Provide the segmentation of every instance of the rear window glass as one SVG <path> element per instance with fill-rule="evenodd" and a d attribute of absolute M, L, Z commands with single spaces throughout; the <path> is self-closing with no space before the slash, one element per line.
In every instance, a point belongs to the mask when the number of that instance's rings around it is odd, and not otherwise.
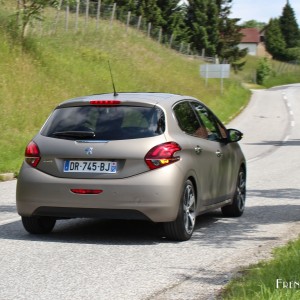
<path fill-rule="evenodd" d="M 89 140 L 114 140 L 133 139 L 157 136 L 163 134 L 165 127 L 165 119 L 163 111 L 157 107 L 123 106 L 81 106 L 79 107 L 69 107 L 56 109 L 46 123 L 41 133 L 42 135 L 50 137 L 76 140 L 80 139 Z"/>

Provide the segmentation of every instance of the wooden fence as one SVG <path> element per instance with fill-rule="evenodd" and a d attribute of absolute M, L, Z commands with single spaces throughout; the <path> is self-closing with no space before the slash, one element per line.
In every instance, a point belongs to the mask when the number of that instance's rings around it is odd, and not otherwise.
<path fill-rule="evenodd" d="M 99 29 L 101 25 L 101 20 L 106 20 L 110 28 L 114 25 L 115 22 L 121 22 L 124 26 L 124 30 L 127 34 L 131 28 L 144 33 L 148 37 L 168 47 L 186 55 L 191 55 L 195 57 L 205 59 L 205 50 L 199 53 L 191 49 L 191 44 L 178 40 L 175 33 L 169 35 L 164 33 L 162 27 L 155 27 L 142 16 L 138 16 L 129 11 L 125 12 L 118 8 L 116 2 L 112 5 L 104 5 L 101 0 L 77 0 L 71 2 L 67 0 L 60 0 L 58 8 L 53 19 L 48 26 L 42 21 L 34 24 L 34 27 L 30 29 L 32 33 L 38 32 L 42 34 L 50 33 L 53 34 L 62 29 L 68 32 L 73 32 L 86 31 L 93 27 L 94 31 Z"/>

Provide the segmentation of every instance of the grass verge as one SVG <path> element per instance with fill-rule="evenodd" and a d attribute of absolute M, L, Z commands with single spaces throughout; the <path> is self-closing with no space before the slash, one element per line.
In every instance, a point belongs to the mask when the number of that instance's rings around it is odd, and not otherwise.
<path fill-rule="evenodd" d="M 296 300 L 300 299 L 300 239 L 288 243 L 285 247 L 276 248 L 274 251 L 274 257 L 271 261 L 262 262 L 256 265 L 251 266 L 245 270 L 242 271 L 237 278 L 231 281 L 225 288 L 220 297 L 220 299 L 229 300 L 247 299 L 256 300 Z"/>

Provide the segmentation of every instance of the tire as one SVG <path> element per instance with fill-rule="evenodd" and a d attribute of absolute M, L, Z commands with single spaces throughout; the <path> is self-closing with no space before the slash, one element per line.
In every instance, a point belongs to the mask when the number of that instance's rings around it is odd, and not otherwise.
<path fill-rule="evenodd" d="M 56 222 L 56 218 L 46 217 L 41 217 L 36 216 L 32 217 L 22 217 L 22 221 L 23 225 L 27 232 L 31 233 L 32 234 L 46 234 L 51 232 L 54 227 Z"/>
<path fill-rule="evenodd" d="M 235 193 L 233 199 L 232 204 L 222 207 L 222 212 L 224 216 L 229 217 L 240 217 L 243 213 L 245 208 L 246 192 L 246 173 L 243 167 L 239 171 L 236 187 Z"/>
<path fill-rule="evenodd" d="M 164 223 L 164 232 L 166 237 L 171 240 L 180 241 L 185 241 L 190 239 L 193 233 L 195 225 L 196 215 L 195 211 L 196 207 L 196 199 L 195 192 L 193 184 L 189 179 L 185 183 L 183 192 L 181 198 L 178 215 L 175 221 L 166 223 Z"/>

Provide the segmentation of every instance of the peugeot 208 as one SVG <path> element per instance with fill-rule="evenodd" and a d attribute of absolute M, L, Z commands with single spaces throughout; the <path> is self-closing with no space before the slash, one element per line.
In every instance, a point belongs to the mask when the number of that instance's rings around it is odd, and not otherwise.
<path fill-rule="evenodd" d="M 221 208 L 224 215 L 234 217 L 241 216 L 245 206 L 246 184 L 246 165 L 244 156 L 237 142 L 242 138 L 242 133 L 234 129 L 226 129 L 210 109 L 198 100 L 188 96 L 160 93 L 122 93 L 94 95 L 72 99 L 57 106 L 40 131 L 26 147 L 25 159 L 19 174 L 17 186 L 17 208 L 25 228 L 29 232 L 34 234 L 51 232 L 57 219 L 83 217 L 121 219 L 141 219 L 163 224 L 165 236 L 170 239 L 182 241 L 187 240 L 192 236 L 197 216 L 210 210 Z"/>

